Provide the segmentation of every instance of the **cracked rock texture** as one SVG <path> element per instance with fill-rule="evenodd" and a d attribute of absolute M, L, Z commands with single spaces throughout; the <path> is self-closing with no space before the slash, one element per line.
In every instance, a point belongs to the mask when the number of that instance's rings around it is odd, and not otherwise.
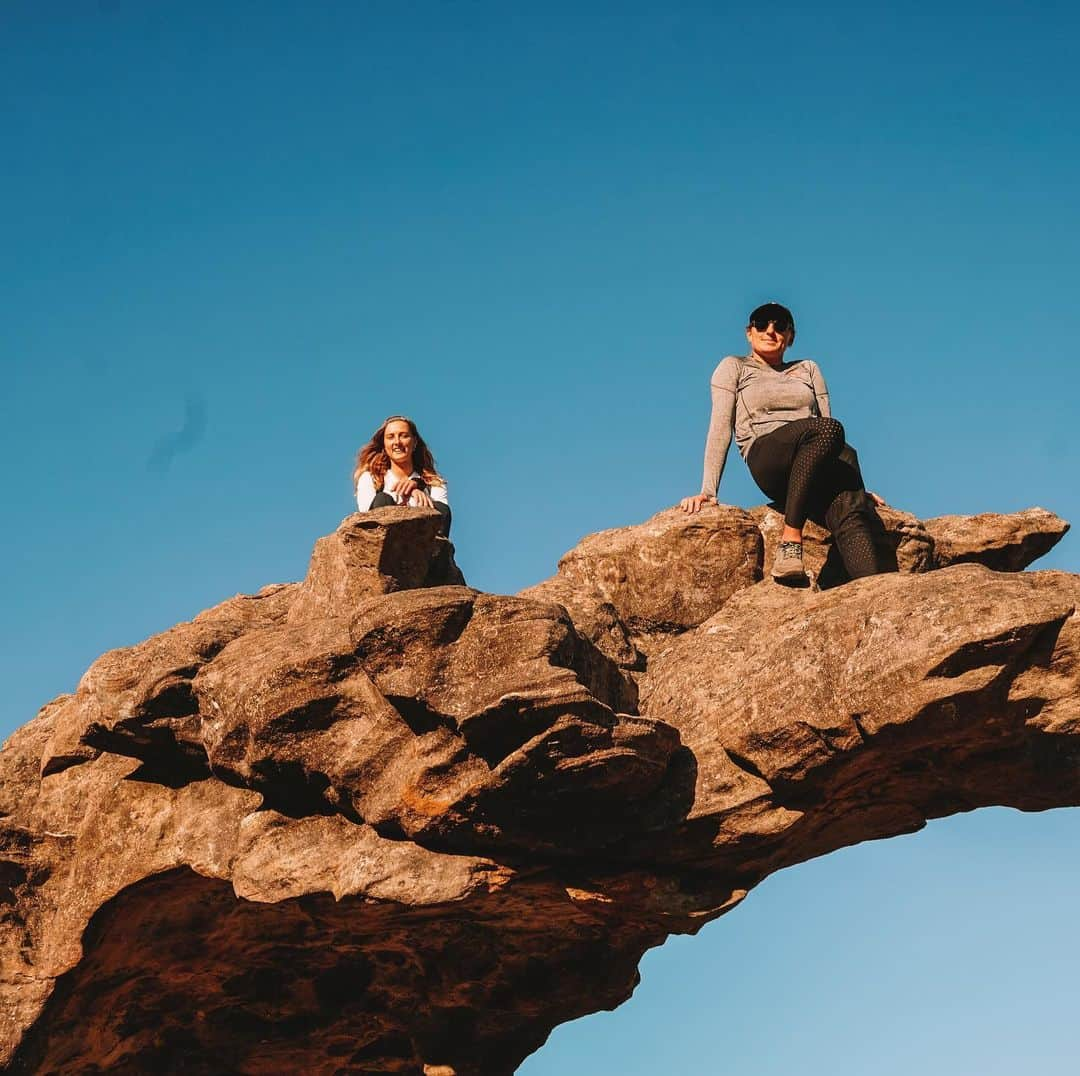
<path fill-rule="evenodd" d="M 433 513 L 394 508 L 353 516 L 316 545 L 307 579 L 231 599 L 136 646 L 102 655 L 71 694 L 52 700 L 0 752 L 0 1064 L 12 1072 L 423 1073 L 433 1076 L 511 1073 L 559 1023 L 627 1000 L 644 950 L 723 914 L 771 872 L 858 841 L 913 831 L 935 817 L 994 803 L 1034 810 L 1080 803 L 1080 575 L 1017 572 L 1059 540 L 1068 525 L 1046 511 L 926 520 L 883 507 L 883 533 L 901 572 L 798 592 L 763 581 L 779 518 L 769 509 L 708 508 L 692 518 L 670 509 L 643 524 L 590 536 L 561 560 L 557 575 L 515 596 L 487 595 L 465 586 Z M 827 534 L 809 535 L 806 560 L 819 573 L 830 556 Z"/>

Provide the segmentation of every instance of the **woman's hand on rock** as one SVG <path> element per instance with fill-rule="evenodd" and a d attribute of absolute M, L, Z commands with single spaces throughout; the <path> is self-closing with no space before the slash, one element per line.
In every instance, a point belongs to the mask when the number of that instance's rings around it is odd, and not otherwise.
<path fill-rule="evenodd" d="M 410 478 L 403 482 L 399 483 L 393 491 L 397 496 L 401 505 L 408 505 L 412 494 L 418 489 L 418 485 L 414 479 Z"/>
<path fill-rule="evenodd" d="M 428 492 L 421 490 L 416 490 L 410 506 L 417 507 L 433 508 L 434 506 L 432 499 Z"/>
<path fill-rule="evenodd" d="M 691 514 L 698 512 L 704 504 L 717 504 L 715 497 L 704 493 L 684 498 L 680 501 L 680 508 L 685 512 Z"/>

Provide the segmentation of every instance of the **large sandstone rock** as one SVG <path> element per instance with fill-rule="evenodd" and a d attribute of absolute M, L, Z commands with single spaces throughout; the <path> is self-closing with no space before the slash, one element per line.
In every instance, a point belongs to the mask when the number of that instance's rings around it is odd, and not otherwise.
<path fill-rule="evenodd" d="M 521 592 L 521 596 L 558 602 L 567 610 L 579 632 L 617 665 L 631 671 L 643 670 L 656 637 L 693 628 L 716 613 L 732 595 L 770 575 L 784 519 L 771 505 L 744 510 L 719 504 L 689 516 L 676 508 L 664 510 L 643 524 L 588 535 L 560 560 L 557 574 Z M 899 572 L 918 573 L 960 562 L 981 563 L 1000 571 L 1019 571 L 1049 550 L 1068 531 L 1068 523 L 1039 507 L 1010 515 L 951 516 L 925 522 L 888 504 L 877 507 L 884 564 L 894 559 Z M 804 560 L 814 583 L 824 589 L 848 581 L 827 531 L 808 521 L 804 536 Z"/>
<path fill-rule="evenodd" d="M 1050 550 L 1068 532 L 1069 524 L 1051 512 L 1037 507 L 1006 515 L 990 513 L 973 516 L 945 516 L 923 521 L 908 513 L 888 505 L 881 505 L 876 510 L 882 525 L 885 555 L 894 554 L 900 572 L 923 572 L 960 563 L 978 563 L 999 571 L 1020 571 Z M 824 570 L 832 548 L 831 536 L 822 528 L 808 521 L 804 535 L 804 557 L 809 573 L 825 587 L 827 574 Z M 770 506 L 761 506 L 749 512 L 760 527 L 765 541 L 764 575 L 768 577 L 783 524 L 782 515 Z M 846 582 L 846 577 L 834 575 L 830 585 Z"/>
<path fill-rule="evenodd" d="M 454 561 L 452 544 L 437 535 L 443 518 L 434 510 L 416 510 L 403 507 L 388 507 L 349 516 L 334 533 L 318 540 L 313 553 L 308 573 L 290 609 L 289 617 L 293 622 L 311 619 L 320 614 L 334 616 L 361 597 L 423 586 L 464 584 L 464 580 Z"/>
<path fill-rule="evenodd" d="M 143 643 L 98 658 L 73 693 L 50 702 L 0 753 L 0 1061 L 14 1072 L 157 1071 L 265 1073 L 510 1073 L 561 1022 L 626 1000 L 642 953 L 672 932 L 691 932 L 735 905 L 767 873 L 857 841 L 913 830 L 930 818 L 995 802 L 1031 809 L 1080 804 L 1080 577 L 1061 573 L 1003 574 L 964 560 L 1017 568 L 1065 528 L 1047 513 L 928 521 L 882 510 L 905 572 L 801 593 L 763 581 L 772 515 L 718 507 L 691 518 L 669 509 L 643 525 L 591 536 L 562 560 L 558 575 L 515 598 L 465 588 L 432 514 L 392 508 L 350 518 L 317 545 L 306 580 L 234 598 Z"/>
<path fill-rule="evenodd" d="M 611 530 L 588 536 L 560 559 L 557 581 L 580 593 L 594 594 L 599 602 L 607 602 L 630 632 L 638 634 L 685 629 L 700 623 L 718 609 L 734 592 L 761 579 L 762 541 L 758 527 L 750 513 L 730 506 L 708 506 L 699 513 L 690 516 L 675 508 L 664 510 L 642 525 Z M 525 596 L 546 594 L 552 580 L 523 592 Z"/>
<path fill-rule="evenodd" d="M 972 516 L 943 516 L 926 520 L 924 526 L 933 539 L 936 566 L 942 567 L 958 563 L 980 563 L 999 571 L 1020 571 L 1051 550 L 1069 529 L 1069 524 L 1053 513 L 1041 508 L 1032 508 L 1023 511 L 1004 515 L 988 513 Z"/>
<path fill-rule="evenodd" d="M 641 699 L 642 710 L 675 726 L 698 764 L 693 808 L 669 841 L 664 858 L 765 873 L 856 841 L 918 829 L 926 819 L 998 803 L 1031 810 L 1080 801 L 1079 744 L 1065 745 L 1056 737 L 1080 733 L 1080 671 L 1074 662 L 1080 634 L 1080 577 L 1057 574 L 1003 575 L 973 564 L 916 576 L 882 575 L 826 592 L 788 591 L 764 584 L 738 594 L 718 615 L 653 656 Z"/>

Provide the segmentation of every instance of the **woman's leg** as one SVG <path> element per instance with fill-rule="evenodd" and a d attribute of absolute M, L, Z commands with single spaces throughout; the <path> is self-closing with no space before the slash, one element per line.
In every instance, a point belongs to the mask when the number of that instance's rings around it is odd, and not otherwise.
<path fill-rule="evenodd" d="M 880 536 L 875 540 L 875 532 L 884 531 L 867 494 L 863 491 L 840 491 L 832 501 L 824 516 L 827 526 L 833 537 L 833 543 L 838 552 L 848 576 L 852 579 L 873 575 L 889 570 L 879 546 Z"/>
<path fill-rule="evenodd" d="M 821 492 L 815 486 L 826 476 L 829 465 L 838 458 L 845 445 L 843 425 L 833 418 L 809 418 L 788 423 L 755 441 L 747 458 L 747 464 L 756 483 L 774 501 L 783 505 L 786 526 L 800 532 Z"/>
<path fill-rule="evenodd" d="M 373 509 L 376 508 L 397 506 L 397 503 L 391 495 L 380 489 L 375 495 L 370 507 Z"/>
<path fill-rule="evenodd" d="M 827 467 L 820 480 L 809 516 L 832 533 L 834 547 L 842 562 L 848 578 L 855 579 L 896 569 L 895 556 L 889 557 L 889 545 L 882 523 L 865 489 L 856 451 L 850 446 L 846 446 L 837 459 Z"/>
<path fill-rule="evenodd" d="M 449 505 L 442 502 L 433 500 L 432 505 L 439 513 L 443 517 L 439 533 L 444 537 L 449 537 L 450 528 L 452 520 L 452 514 Z"/>
<path fill-rule="evenodd" d="M 786 525 L 799 528 L 808 517 L 828 529 L 848 577 L 854 579 L 895 569 L 895 562 L 890 563 L 883 527 L 865 490 L 856 452 L 844 443 L 842 426 L 833 419 L 808 419 L 790 423 L 755 441 L 747 460 L 752 475 L 763 492 L 784 509 Z"/>
<path fill-rule="evenodd" d="M 896 569 L 895 556 L 891 551 L 882 523 L 865 488 L 856 452 L 847 445 L 823 482 L 819 513 L 811 512 L 811 518 L 823 523 L 833 536 L 833 545 L 840 557 L 849 578 L 855 579 Z"/>

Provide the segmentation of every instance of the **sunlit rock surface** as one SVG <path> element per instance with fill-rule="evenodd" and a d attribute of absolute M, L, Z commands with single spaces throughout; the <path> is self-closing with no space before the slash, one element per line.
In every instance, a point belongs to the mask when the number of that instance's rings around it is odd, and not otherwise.
<path fill-rule="evenodd" d="M 734 905 L 769 872 L 858 841 L 912 831 L 931 818 L 994 803 L 1034 810 L 1080 803 L 1080 575 L 1017 572 L 1059 540 L 1067 525 L 1047 511 L 923 520 L 883 507 L 883 532 L 901 572 L 825 589 L 788 590 L 765 580 L 779 518 L 771 509 L 709 508 L 691 518 L 671 509 L 642 524 L 590 536 L 561 560 L 557 575 L 517 596 L 486 595 L 465 586 L 434 514 L 393 508 L 351 517 L 316 545 L 307 579 L 230 600 L 137 646 L 102 655 L 70 695 L 58 697 L 9 739 L 0 757 L 0 1062 L 14 1072 L 179 1071 L 194 1073 L 511 1073 L 561 1022 L 623 1002 L 634 989 L 640 955 L 673 932 L 692 932 Z M 808 535 L 807 563 L 818 574 L 830 554 L 827 534 Z"/>

